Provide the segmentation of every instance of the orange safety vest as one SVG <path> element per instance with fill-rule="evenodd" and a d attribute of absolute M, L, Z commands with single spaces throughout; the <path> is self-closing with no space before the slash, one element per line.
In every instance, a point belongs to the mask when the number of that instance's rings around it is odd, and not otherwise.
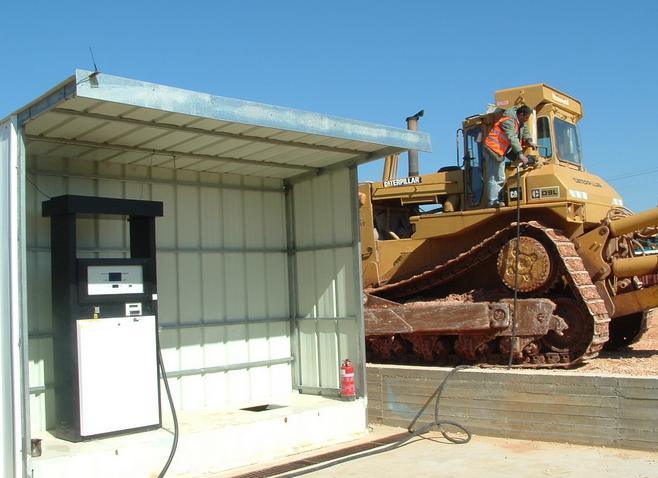
<path fill-rule="evenodd" d="M 504 156 L 510 146 L 511 142 L 502 128 L 502 123 L 507 120 L 514 119 L 517 136 L 518 136 L 520 129 L 519 121 L 515 118 L 507 116 L 503 116 L 497 121 L 485 140 L 485 145 L 489 147 L 493 151 L 500 156 Z"/>

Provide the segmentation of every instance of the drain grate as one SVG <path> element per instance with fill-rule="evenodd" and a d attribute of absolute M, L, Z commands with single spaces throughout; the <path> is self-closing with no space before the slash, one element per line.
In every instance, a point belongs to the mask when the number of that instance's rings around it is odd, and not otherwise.
<path fill-rule="evenodd" d="M 239 409 L 244 411 L 259 412 L 283 408 L 287 408 L 286 407 L 285 405 L 269 404 L 266 405 L 261 405 L 243 408 Z"/>

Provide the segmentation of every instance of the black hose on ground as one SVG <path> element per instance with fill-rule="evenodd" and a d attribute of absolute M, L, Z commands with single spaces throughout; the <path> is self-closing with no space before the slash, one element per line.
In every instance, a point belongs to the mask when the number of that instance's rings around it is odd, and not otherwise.
<path fill-rule="evenodd" d="M 439 412 L 440 398 L 449 378 L 457 372 L 470 367 L 469 365 L 461 365 L 452 369 L 429 398 L 414 418 L 407 429 L 412 436 L 403 438 L 405 440 L 399 440 L 403 443 L 414 437 L 429 432 L 435 425 L 445 439 L 456 444 L 464 444 L 470 441 L 472 437 L 471 433 L 462 425 L 453 421 L 439 419 Z M 422 414 L 434 397 L 436 397 L 434 412 L 434 421 L 416 430 L 413 427 Z M 451 436 L 444 430 L 443 425 L 451 425 L 467 434 L 465 438 L 458 438 Z"/>
<path fill-rule="evenodd" d="M 468 429 L 459 423 L 452 421 L 439 419 L 439 407 L 441 395 L 450 377 L 460 370 L 471 367 L 468 365 L 461 365 L 452 369 L 441 382 L 434 392 L 415 416 L 408 427 L 409 435 L 395 442 L 364 452 L 354 454 L 343 457 L 314 466 L 284 474 L 276 475 L 277 478 L 291 478 L 317 471 L 354 460 L 371 456 L 396 449 L 402 446 L 412 439 L 429 432 L 435 425 L 445 439 L 456 444 L 463 444 L 467 443 L 471 440 L 472 435 Z M 417 429 L 413 428 L 415 424 L 422 415 L 427 407 L 436 396 L 434 411 L 434 421 Z M 451 436 L 443 427 L 445 425 L 450 425 L 462 431 L 467 436 L 461 437 Z"/>

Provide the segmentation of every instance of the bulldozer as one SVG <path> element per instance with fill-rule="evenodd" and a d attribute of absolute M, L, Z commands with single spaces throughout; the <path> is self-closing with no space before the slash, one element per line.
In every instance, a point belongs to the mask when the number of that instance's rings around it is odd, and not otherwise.
<path fill-rule="evenodd" d="M 613 348 L 631 345 L 646 329 L 646 311 L 658 305 L 658 286 L 643 279 L 658 272 L 658 255 L 644 255 L 643 241 L 658 233 L 658 208 L 635 214 L 623 207 L 623 199 L 608 183 L 585 170 L 577 125 L 584 113 L 579 100 L 545 84 L 535 84 L 497 91 L 488 112 L 466 118 L 457 132 L 457 164 L 440 168 L 436 173 L 418 174 L 418 152 L 409 151 L 409 176 L 397 177 L 399 155 L 386 157 L 382 181 L 359 183 L 360 229 L 367 361 L 375 362 L 442 364 L 473 363 L 532 368 L 568 368 L 597 356 L 604 346 Z M 532 161 L 525 168 L 512 157 L 507 163 L 502 206 L 491 208 L 486 203 L 486 165 L 482 151 L 484 140 L 505 109 L 525 104 L 534 110 L 526 125 L 537 148 L 523 151 Z M 416 130 L 423 111 L 407 118 L 407 128 Z"/>

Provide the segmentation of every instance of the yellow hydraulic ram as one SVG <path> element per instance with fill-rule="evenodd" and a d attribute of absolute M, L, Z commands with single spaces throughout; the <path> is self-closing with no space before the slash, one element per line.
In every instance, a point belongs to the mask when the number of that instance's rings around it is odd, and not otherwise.
<path fill-rule="evenodd" d="M 617 237 L 647 228 L 647 227 L 658 226 L 658 208 L 654 208 L 643 212 L 608 222 L 608 226 L 610 230 L 611 237 Z"/>
<path fill-rule="evenodd" d="M 641 256 L 629 258 L 612 259 L 612 271 L 614 275 L 619 278 L 627 278 L 655 273 L 658 269 L 658 255 L 653 255 L 649 256 Z"/>

